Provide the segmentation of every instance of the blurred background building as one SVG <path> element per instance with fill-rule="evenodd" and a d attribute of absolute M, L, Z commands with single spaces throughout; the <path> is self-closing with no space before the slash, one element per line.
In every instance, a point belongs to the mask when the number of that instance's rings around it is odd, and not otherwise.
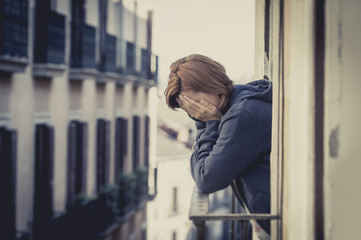
<path fill-rule="evenodd" d="M 151 88 L 157 85 L 157 56 L 152 53 L 152 11 L 139 10 L 136 1 L 92 0 L 0 0 L 0 9 L 0 180 L 2 195 L 0 202 L 0 239 L 144 239 L 146 234 L 146 203 L 151 197 L 148 193 L 148 171 L 153 174 L 149 161 L 149 137 L 151 117 L 149 98 Z"/>

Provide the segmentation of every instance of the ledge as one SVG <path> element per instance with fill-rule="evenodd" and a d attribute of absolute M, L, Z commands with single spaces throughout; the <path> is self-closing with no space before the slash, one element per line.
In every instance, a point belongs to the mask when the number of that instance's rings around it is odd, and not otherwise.
<path fill-rule="evenodd" d="M 64 64 L 60 64 L 42 63 L 34 63 L 33 66 L 33 76 L 36 77 L 52 78 L 58 76 L 62 76 L 65 71 L 66 67 Z"/>
<path fill-rule="evenodd" d="M 220 214 L 209 214 L 209 195 L 200 193 L 196 186 L 193 188 L 191 203 L 189 213 L 189 219 L 196 222 L 201 221 L 232 220 L 239 220 L 244 221 L 253 219 L 258 220 L 272 220 L 279 219 L 279 216 L 274 214 L 259 214 L 261 213 L 255 214 L 242 213 Z"/>
<path fill-rule="evenodd" d="M 81 81 L 87 79 L 96 79 L 98 75 L 98 71 L 96 69 L 88 68 L 70 68 L 69 75 L 69 79 L 72 80 L 76 80 Z"/>
<path fill-rule="evenodd" d="M 119 74 L 110 72 L 100 72 L 97 77 L 96 80 L 97 82 L 104 83 L 111 81 L 116 81 L 122 77 Z"/>
<path fill-rule="evenodd" d="M 17 72 L 21 73 L 25 72 L 25 68 L 26 68 L 29 62 L 27 58 L 23 57 L 14 57 L 2 55 L 0 57 L 0 71 L 11 72 L 9 73 Z"/>

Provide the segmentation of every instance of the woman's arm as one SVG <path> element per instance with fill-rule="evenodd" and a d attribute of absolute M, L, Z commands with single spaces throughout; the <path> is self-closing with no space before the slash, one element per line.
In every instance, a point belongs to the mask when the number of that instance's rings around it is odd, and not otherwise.
<path fill-rule="evenodd" d="M 219 129 L 220 121 L 210 121 L 205 124 L 205 128 L 201 134 L 197 134 L 196 144 L 191 159 L 191 168 L 192 174 L 197 186 L 201 192 L 206 192 L 210 193 L 227 187 L 231 182 L 245 170 L 259 154 L 259 149 L 256 143 L 255 136 L 255 129 L 254 122 L 250 114 L 246 110 L 242 109 L 234 110 L 227 114 L 223 120 Z"/>

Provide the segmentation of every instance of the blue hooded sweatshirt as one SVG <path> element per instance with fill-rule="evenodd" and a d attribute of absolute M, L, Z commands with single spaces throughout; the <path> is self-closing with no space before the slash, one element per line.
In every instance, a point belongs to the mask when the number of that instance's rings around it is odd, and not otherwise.
<path fill-rule="evenodd" d="M 270 162 L 271 140 L 272 110 L 272 83 L 267 80 L 257 80 L 244 85 L 235 85 L 225 112 L 220 121 L 214 120 L 206 122 L 196 121 L 197 132 L 196 141 L 193 147 L 193 153 L 191 157 L 191 172 L 198 188 L 201 192 L 210 193 L 217 191 L 232 185 L 233 189 L 241 193 L 241 197 L 251 213 L 270 213 Z M 259 223 L 269 234 L 270 230 L 270 225 L 268 221 L 259 221 Z"/>

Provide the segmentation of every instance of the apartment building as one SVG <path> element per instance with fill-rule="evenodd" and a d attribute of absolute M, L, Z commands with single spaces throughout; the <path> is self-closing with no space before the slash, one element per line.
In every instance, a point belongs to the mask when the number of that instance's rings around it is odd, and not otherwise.
<path fill-rule="evenodd" d="M 150 112 L 149 97 L 151 89 L 157 86 L 157 56 L 152 53 L 152 10 L 139 7 L 136 1 L 96 0 L 0 0 L 0 181 L 2 192 L 0 202 L 0 239 L 143 239 L 146 235 L 146 203 L 150 198 L 148 191 L 148 177 L 154 173 L 149 167 Z"/>

